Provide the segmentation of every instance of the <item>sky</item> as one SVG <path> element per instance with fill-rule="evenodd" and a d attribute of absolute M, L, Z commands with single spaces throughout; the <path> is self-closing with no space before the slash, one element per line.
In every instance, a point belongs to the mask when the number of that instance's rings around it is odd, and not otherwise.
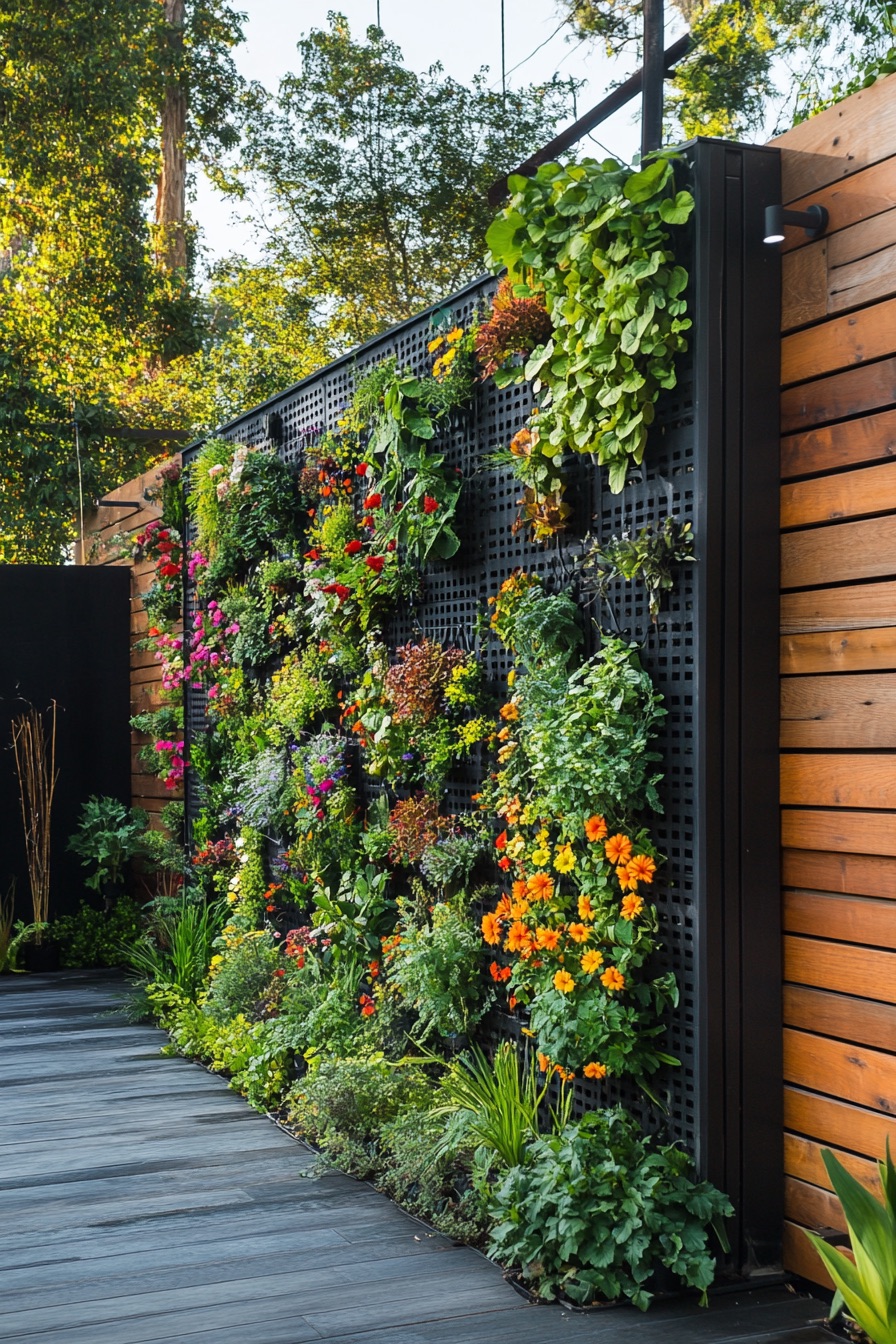
<path fill-rule="evenodd" d="M 501 87 L 501 0 L 443 0 L 442 5 L 420 0 L 379 0 L 379 20 L 387 36 L 402 48 L 407 67 L 421 71 L 439 60 L 449 76 L 466 83 L 483 64 L 490 67 L 489 83 Z M 554 72 L 587 81 L 577 100 L 579 115 L 599 102 L 613 84 L 632 72 L 630 66 L 608 60 L 599 45 L 569 39 L 569 27 L 561 22 L 557 0 L 505 0 L 505 60 L 510 88 L 549 78 Z M 235 7 L 247 12 L 246 40 L 233 54 L 242 75 L 275 90 L 282 75 L 297 68 L 296 42 L 308 29 L 326 27 L 328 10 L 336 9 L 345 14 L 355 37 L 362 38 L 367 25 L 377 22 L 377 0 L 268 0 L 236 0 Z M 193 210 L 203 229 L 205 246 L 211 259 L 236 250 L 251 256 L 257 253 L 252 229 L 234 218 L 232 205 L 222 200 L 203 178 L 199 181 Z M 595 131 L 599 141 L 585 140 L 581 147 L 602 157 L 605 152 L 629 162 L 639 149 L 636 100 Z M 667 28 L 666 46 L 680 34 Z"/>

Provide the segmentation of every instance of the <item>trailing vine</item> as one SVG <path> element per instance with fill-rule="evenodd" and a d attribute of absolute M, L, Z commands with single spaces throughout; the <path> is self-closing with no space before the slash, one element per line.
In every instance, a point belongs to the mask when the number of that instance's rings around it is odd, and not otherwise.
<path fill-rule="evenodd" d="M 694 540 L 690 522 L 682 523 L 674 517 L 667 517 L 661 525 L 647 524 L 633 537 L 627 533 L 604 542 L 597 539 L 586 539 L 586 547 L 581 561 L 585 588 L 593 591 L 602 599 L 606 600 L 611 582 L 620 577 L 628 581 L 640 579 L 647 589 L 650 615 L 655 624 L 663 596 L 675 587 L 674 571 L 680 564 L 695 562 Z"/>
<path fill-rule="evenodd" d="M 662 155 L 635 172 L 614 161 L 541 165 L 533 178 L 510 177 L 511 201 L 487 232 L 491 264 L 496 271 L 505 266 L 517 297 L 542 296 L 553 324 L 553 336 L 534 350 L 517 380 L 530 379 L 538 401 L 537 414 L 528 420 L 525 438 L 510 447 L 521 463 L 520 479 L 542 500 L 559 502 L 563 489 L 562 464 L 567 452 L 590 452 L 609 469 L 610 490 L 621 492 L 632 465 L 640 464 L 659 393 L 676 385 L 675 358 L 686 349 L 686 270 L 675 261 L 671 230 L 687 221 L 695 204 L 689 191 L 675 191 L 672 156 Z"/>

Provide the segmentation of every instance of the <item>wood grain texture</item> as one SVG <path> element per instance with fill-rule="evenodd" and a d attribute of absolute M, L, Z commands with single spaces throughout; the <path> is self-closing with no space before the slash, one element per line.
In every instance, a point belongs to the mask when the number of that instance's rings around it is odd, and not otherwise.
<path fill-rule="evenodd" d="M 896 460 L 882 464 L 783 485 L 781 492 L 781 528 L 798 527 L 889 512 L 896 509 Z"/>
<path fill-rule="evenodd" d="M 782 440 L 781 471 L 783 479 L 820 472 L 825 472 L 869 462 L 896 458 L 896 409 L 786 437 Z"/>
<path fill-rule="evenodd" d="M 784 677 L 781 683 L 781 746 L 788 748 L 896 748 L 896 673 L 860 675 Z"/>
<path fill-rule="evenodd" d="M 840 233 L 857 224 L 871 219 L 896 207 L 896 158 L 890 157 L 861 169 L 854 174 L 820 187 L 793 202 L 791 208 L 802 210 L 812 203 L 824 206 L 829 212 L 829 224 L 824 238 L 830 246 Z M 788 235 L 780 246 L 782 253 L 808 248 L 818 244 L 807 239 L 801 231 L 788 230 Z"/>
<path fill-rule="evenodd" d="M 892 1054 L 838 1041 L 785 1027 L 784 1036 L 784 1076 L 787 1083 L 823 1093 L 835 1093 L 838 1099 L 853 1102 L 873 1110 L 881 1111 L 891 1117 L 896 1106 L 896 1059 Z"/>
<path fill-rule="evenodd" d="M 799 1180 L 832 1192 L 833 1188 L 821 1155 L 822 1146 L 798 1135 L 785 1134 L 784 1149 L 785 1173 Z M 832 1150 L 834 1155 L 844 1168 L 879 1199 L 881 1195 L 881 1185 L 877 1163 L 841 1150 Z"/>
<path fill-rule="evenodd" d="M 800 888 L 784 891 L 784 929 L 790 932 L 808 934 L 817 937 L 881 948 L 896 948 L 896 911 L 891 902 L 862 896 L 825 893 Z M 896 1035 L 892 1039 L 896 1048 Z"/>
<path fill-rule="evenodd" d="M 831 631 L 839 632 L 896 626 L 896 583 L 889 581 L 822 589 L 811 592 L 785 593 L 781 599 L 781 632 L 786 635 L 792 634 Z"/>
<path fill-rule="evenodd" d="M 782 805 L 858 808 L 896 808 L 896 756 L 889 755 L 839 754 L 811 754 L 796 753 L 782 755 L 780 775 Z"/>
<path fill-rule="evenodd" d="M 896 292 L 896 242 L 884 249 L 829 271 L 827 304 L 828 312 L 833 314 L 856 308 L 860 305 L 872 303 Z"/>
<path fill-rule="evenodd" d="M 537 1344 L 554 1337 L 590 1343 L 595 1337 L 595 1318 L 530 1308 L 483 1257 L 422 1226 L 369 1187 L 335 1172 L 308 1180 L 314 1156 L 246 1107 L 223 1081 L 181 1059 L 160 1059 L 161 1032 L 108 1018 L 122 987 L 107 978 L 97 982 L 79 974 L 0 982 L 0 1192 L 7 1217 L 0 1227 L 0 1277 L 4 1341 L 21 1344 L 38 1338 L 60 1344 L 300 1344 L 324 1338 L 338 1344 Z M 719 1295 L 705 1311 L 690 1297 L 655 1305 L 648 1319 L 631 1312 L 613 1312 L 613 1336 L 635 1344 L 813 1344 L 825 1341 L 808 1323 L 820 1316 L 820 1305 L 773 1289 Z"/>
<path fill-rule="evenodd" d="M 841 267 L 880 253 L 896 243 L 896 160 L 891 160 L 890 168 L 894 189 L 894 208 L 878 213 L 867 214 L 849 226 L 825 235 L 827 261 L 829 270 L 834 271 Z"/>
<path fill-rule="evenodd" d="M 827 320 L 802 331 L 784 336 L 781 343 L 781 382 L 783 386 L 815 378 L 893 354 L 896 349 L 896 300 L 890 299 L 864 307 L 859 311 Z"/>
<path fill-rule="evenodd" d="M 846 1231 L 845 1217 L 839 1200 L 829 1191 L 787 1175 L 785 1179 L 785 1216 L 793 1222 L 816 1231 L 827 1228 Z"/>
<path fill-rule="evenodd" d="M 819 1257 L 806 1236 L 803 1228 L 788 1220 L 784 1222 L 783 1237 L 783 1265 L 786 1270 L 822 1287 L 831 1292 L 834 1287 L 833 1282 Z"/>
<path fill-rule="evenodd" d="M 783 677 L 802 676 L 809 674 L 852 673 L 896 670 L 896 627 L 882 627 L 865 630 L 849 631 L 843 630 L 782 637 L 780 644 L 780 669 Z"/>
<path fill-rule="evenodd" d="M 891 407 L 896 403 L 896 360 L 891 357 L 784 389 L 781 398 L 781 434 L 790 434 L 803 429 Z"/>
<path fill-rule="evenodd" d="M 786 253 L 782 259 L 782 305 L 781 326 L 783 334 L 811 322 L 819 321 L 828 315 L 828 282 L 827 241 L 823 238 L 816 243 Z"/>
<path fill-rule="evenodd" d="M 896 956 L 893 952 L 826 941 L 816 938 L 791 935 L 784 935 L 784 979 L 790 982 L 892 1004 L 896 1002 Z M 891 1104 L 896 1111 L 896 1090 Z M 833 1086 L 819 1090 L 837 1091 Z M 892 1066 L 896 1072 L 896 1057 Z"/>
<path fill-rule="evenodd" d="M 884 1004 L 799 985 L 785 984 L 784 989 L 784 1020 L 787 1026 L 878 1049 L 892 1050 L 896 1037 L 896 1005 Z"/>
<path fill-rule="evenodd" d="M 785 848 L 782 852 L 782 879 L 784 885 L 838 893 L 875 896 L 881 899 L 896 900 L 896 859 L 866 854 L 846 854 Z"/>
<path fill-rule="evenodd" d="M 784 1090 L 784 1121 L 786 1129 L 813 1138 L 821 1144 L 847 1150 L 876 1160 L 884 1154 L 888 1137 L 892 1146 L 896 1141 L 896 1119 L 893 1115 L 859 1107 L 834 1097 L 824 1096 L 788 1085 Z"/>
<path fill-rule="evenodd" d="M 896 98 L 893 93 L 895 77 L 889 76 L 869 88 L 858 92 L 770 141 L 770 145 L 782 150 L 782 189 L 784 202 L 789 203 L 818 188 L 853 174 L 870 164 L 886 159 L 892 152 L 892 146 L 896 141 Z"/>
<path fill-rule="evenodd" d="M 810 810 L 785 807 L 782 811 L 782 845 L 796 850 L 824 850 L 851 855 L 869 855 L 896 856 L 896 829 L 891 813 L 881 812 Z"/>
<path fill-rule="evenodd" d="M 827 527 L 786 533 L 781 538 L 781 589 L 815 586 L 859 579 L 888 577 L 896 573 L 896 515 L 831 525 Z"/>

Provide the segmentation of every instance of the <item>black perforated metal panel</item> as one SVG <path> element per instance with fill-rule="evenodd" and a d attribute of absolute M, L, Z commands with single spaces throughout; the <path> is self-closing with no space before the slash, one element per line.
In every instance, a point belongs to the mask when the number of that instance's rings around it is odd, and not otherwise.
<path fill-rule="evenodd" d="M 476 647 L 497 694 L 505 687 L 510 661 L 498 642 L 481 634 L 487 599 L 516 567 L 540 573 L 549 585 L 565 586 L 574 578 L 575 560 L 588 530 L 605 538 L 674 516 L 694 526 L 700 565 L 682 567 L 676 588 L 652 624 L 643 587 L 619 582 L 593 614 L 605 630 L 635 639 L 668 712 L 659 746 L 664 758 L 663 813 L 651 823 L 656 843 L 667 859 L 653 894 L 661 914 L 663 945 L 659 968 L 675 971 L 682 995 L 663 1046 L 682 1060 L 659 1083 L 668 1107 L 667 1126 L 693 1152 L 701 1169 L 738 1197 L 738 1186 L 750 1178 L 743 1164 L 743 1116 L 731 1116 L 728 1095 L 743 1084 L 714 1053 L 725 1030 L 718 1027 L 725 957 L 740 956 L 719 909 L 720 896 L 707 878 L 713 841 L 707 821 L 708 804 L 730 766 L 721 724 L 706 713 L 715 702 L 719 660 L 711 656 L 720 609 L 713 594 L 716 572 L 726 564 L 725 541 L 714 520 L 724 492 L 733 488 L 721 465 L 729 452 L 721 436 L 734 436 L 738 455 L 746 429 L 724 425 L 727 392 L 719 372 L 724 359 L 733 379 L 748 326 L 743 312 L 774 301 L 774 282 L 758 263 L 749 287 L 743 281 L 744 258 L 753 255 L 740 236 L 730 257 L 724 251 L 732 220 L 760 210 L 764 200 L 747 203 L 743 183 L 746 164 L 770 200 L 778 166 L 754 157 L 768 152 L 700 140 L 687 148 L 683 176 L 690 179 L 700 207 L 688 240 L 692 313 L 702 314 L 689 356 L 681 362 L 677 387 L 659 405 L 643 464 L 618 496 L 604 489 L 600 470 L 585 456 L 571 463 L 568 499 L 575 509 L 569 532 L 546 547 L 533 545 L 526 529 L 513 530 L 520 487 L 509 473 L 483 468 L 483 456 L 509 440 L 523 424 L 532 403 L 527 385 L 500 390 L 491 383 L 478 385 L 474 405 L 443 427 L 437 443 L 467 480 L 458 515 L 462 545 L 456 560 L 428 571 L 424 597 L 396 614 L 387 632 L 392 648 L 419 634 L 467 648 Z M 350 399 L 355 375 L 391 353 L 417 373 L 430 370 L 431 313 L 424 313 L 224 428 L 224 436 L 243 443 L 263 444 L 265 415 L 274 410 L 283 426 L 279 452 L 296 463 L 324 429 L 333 429 Z M 622 1099 L 647 1119 L 649 1108 L 624 1085 L 578 1082 L 576 1111 Z M 465 324 L 493 293 L 494 281 L 486 278 L 445 302 L 455 322 Z M 443 806 L 449 811 L 465 809 L 480 780 L 475 762 L 449 781 Z M 482 1032 L 493 1041 L 519 1030 L 514 1021 L 493 1013 Z M 188 728 L 199 728 L 202 705 L 188 692 Z M 761 376 L 776 397 L 775 350 Z M 718 446 L 712 440 L 715 425 L 722 426 Z M 761 433 L 768 440 L 767 406 Z"/>

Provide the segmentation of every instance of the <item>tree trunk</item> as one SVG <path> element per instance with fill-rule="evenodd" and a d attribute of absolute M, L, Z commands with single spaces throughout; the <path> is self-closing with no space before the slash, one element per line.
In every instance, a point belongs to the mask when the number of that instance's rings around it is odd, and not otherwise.
<path fill-rule="evenodd" d="M 169 271 L 187 268 L 187 258 L 185 227 L 186 205 L 186 151 L 185 147 L 187 104 L 187 93 L 181 72 L 184 41 L 185 0 L 161 0 L 164 6 L 168 55 L 172 68 L 166 86 L 162 114 L 161 141 L 161 170 L 158 184 L 155 215 L 158 228 L 157 254 L 160 265 Z"/>

